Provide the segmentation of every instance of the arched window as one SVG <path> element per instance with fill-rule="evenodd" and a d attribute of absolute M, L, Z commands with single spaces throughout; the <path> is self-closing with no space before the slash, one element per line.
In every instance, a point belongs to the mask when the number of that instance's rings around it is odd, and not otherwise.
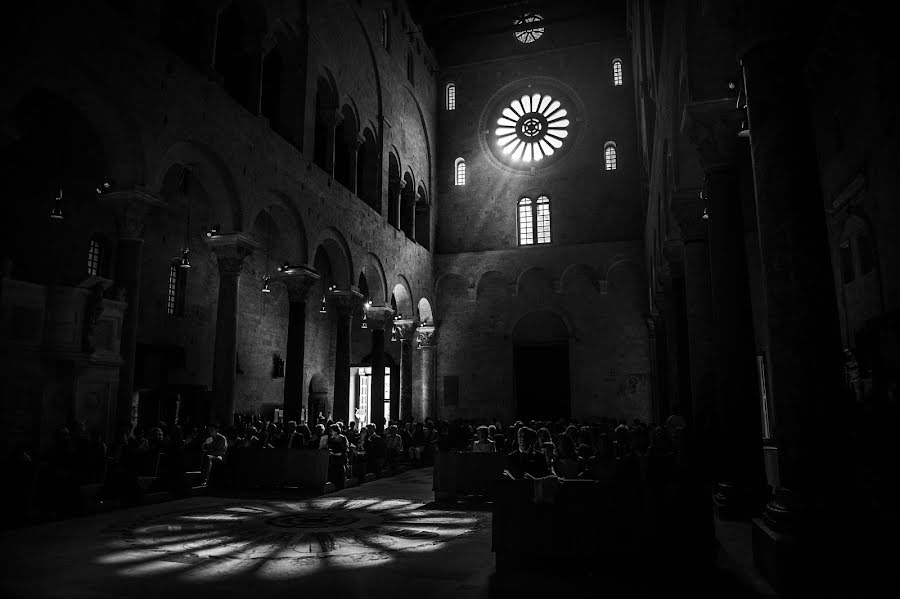
<path fill-rule="evenodd" d="M 613 76 L 613 80 L 614 86 L 623 86 L 623 78 L 622 61 L 618 58 L 613 60 L 612 64 Z"/>
<path fill-rule="evenodd" d="M 520 245 L 546 244 L 551 242 L 550 201 L 549 196 L 542 195 L 535 201 L 527 197 L 520 199 L 517 206 L 518 210 L 519 240 Z"/>
<path fill-rule="evenodd" d="M 466 184 L 466 166 L 464 158 L 457 158 L 455 162 L 455 185 L 460 186 Z"/>
<path fill-rule="evenodd" d="M 386 11 L 382 11 L 381 20 L 381 39 L 383 47 L 387 50 L 389 50 L 390 34 L 390 23 L 389 18 Z"/>
<path fill-rule="evenodd" d="M 533 208 L 533 204 L 530 198 L 525 197 L 520 200 L 518 205 L 519 240 L 521 245 L 530 245 L 534 243 L 533 235 L 534 229 Z"/>
<path fill-rule="evenodd" d="M 170 264 L 167 294 L 167 314 L 174 316 L 182 316 L 184 313 L 184 303 L 187 269 L 179 267 L 177 263 Z"/>
<path fill-rule="evenodd" d="M 446 89 L 446 110 L 455 110 L 456 106 L 456 89 L 455 84 L 451 82 L 447 84 Z"/>
<path fill-rule="evenodd" d="M 95 276 L 101 276 L 104 256 L 104 244 L 99 238 L 95 237 L 90 240 L 87 268 L 88 275 Z"/>
<path fill-rule="evenodd" d="M 536 242 L 539 244 L 546 243 L 550 243 L 551 239 L 550 220 L 550 199 L 546 196 L 540 196 L 537 201 L 536 206 Z"/>
<path fill-rule="evenodd" d="M 617 157 L 616 146 L 614 142 L 607 142 L 604 147 L 605 170 L 609 171 L 617 169 Z"/>

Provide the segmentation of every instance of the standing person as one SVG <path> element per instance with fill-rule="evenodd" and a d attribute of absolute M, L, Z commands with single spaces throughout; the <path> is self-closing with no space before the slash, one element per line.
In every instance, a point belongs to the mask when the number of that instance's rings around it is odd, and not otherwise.
<path fill-rule="evenodd" d="M 552 474 L 543 451 L 537 451 L 534 447 L 537 440 L 537 434 L 532 428 L 522 426 L 517 432 L 517 449 L 508 455 L 508 472 L 515 478 L 523 478 L 527 476 L 533 478 L 540 478 Z"/>
<path fill-rule="evenodd" d="M 402 437 L 399 435 L 397 425 L 393 424 L 388 427 L 388 432 L 385 438 L 386 454 L 386 462 L 392 473 L 396 473 L 399 459 L 402 454 L 404 446 L 402 441 Z"/>
<path fill-rule="evenodd" d="M 208 485 L 214 462 L 222 463 L 227 449 L 227 441 L 224 435 L 219 432 L 219 427 L 215 423 L 208 426 L 208 436 L 201 447 L 201 451 L 203 454 L 202 485 Z"/>
<path fill-rule="evenodd" d="M 489 432 L 488 427 L 481 425 L 476 430 L 476 439 L 472 444 L 471 451 L 475 453 L 495 453 L 497 449 L 493 440 L 489 438 Z"/>
<path fill-rule="evenodd" d="M 330 453 L 329 468 L 329 478 L 334 484 L 336 489 L 343 489 L 345 485 L 346 471 L 346 466 L 348 462 L 348 456 L 349 446 L 347 438 L 342 434 L 341 429 L 336 423 L 329 428 L 329 436 L 327 440 L 327 447 Z"/>

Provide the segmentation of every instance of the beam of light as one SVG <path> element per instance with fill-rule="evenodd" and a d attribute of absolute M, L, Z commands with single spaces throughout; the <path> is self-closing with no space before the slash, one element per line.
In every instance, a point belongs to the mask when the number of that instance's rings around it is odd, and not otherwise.
<path fill-rule="evenodd" d="M 543 158 L 543 154 L 541 150 L 540 145 L 537 143 L 533 143 L 532 146 L 533 147 L 534 159 L 535 161 L 539 161 Z"/>
<path fill-rule="evenodd" d="M 517 149 L 512 153 L 512 160 L 516 161 L 520 160 L 521 157 L 523 153 L 524 148 L 526 144 L 517 141 L 517 143 L 521 143 Z"/>
<path fill-rule="evenodd" d="M 518 137 L 514 132 L 512 135 L 508 135 L 504 137 L 502 137 L 497 140 L 499 146 L 504 147 L 511 143 Z"/>
<path fill-rule="evenodd" d="M 515 152 L 516 150 L 523 142 L 516 138 L 513 142 L 505 146 L 502 151 L 505 154 L 509 154 Z"/>
<path fill-rule="evenodd" d="M 530 162 L 532 159 L 532 148 L 533 144 L 529 143 L 525 145 L 525 150 L 522 157 L 523 162 Z"/>

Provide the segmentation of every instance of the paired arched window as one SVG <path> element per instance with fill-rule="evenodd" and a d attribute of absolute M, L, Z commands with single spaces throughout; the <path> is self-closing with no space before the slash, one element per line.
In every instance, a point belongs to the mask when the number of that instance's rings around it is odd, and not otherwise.
<path fill-rule="evenodd" d="M 466 167 L 465 160 L 461 157 L 456 159 L 455 164 L 455 185 L 460 186 L 466 184 Z"/>
<path fill-rule="evenodd" d="M 451 82 L 447 84 L 446 89 L 446 110 L 455 110 L 456 106 L 456 88 L 455 84 Z"/>
<path fill-rule="evenodd" d="M 182 316 L 184 313 L 184 304 L 186 281 L 186 275 L 187 269 L 179 267 L 178 263 L 173 262 L 170 266 L 169 273 L 167 293 L 167 314 L 174 316 Z"/>
<path fill-rule="evenodd" d="M 390 23 L 389 18 L 386 11 L 382 11 L 381 18 L 381 39 L 383 47 L 387 50 L 389 50 L 390 42 Z"/>
<path fill-rule="evenodd" d="M 612 63 L 612 68 L 613 82 L 614 86 L 623 86 L 623 76 L 622 61 L 619 59 L 614 59 Z"/>
<path fill-rule="evenodd" d="M 103 242 L 99 238 L 95 237 L 90 240 L 90 242 L 87 265 L 87 271 L 89 276 L 101 276 L 105 250 Z"/>
<path fill-rule="evenodd" d="M 616 144 L 613 142 L 607 142 L 604 147 L 605 170 L 609 171 L 617 169 L 617 157 Z"/>
<path fill-rule="evenodd" d="M 519 244 L 523 245 L 546 244 L 551 242 L 550 203 L 549 197 L 542 195 L 535 201 L 527 197 L 522 198 L 518 203 Z"/>

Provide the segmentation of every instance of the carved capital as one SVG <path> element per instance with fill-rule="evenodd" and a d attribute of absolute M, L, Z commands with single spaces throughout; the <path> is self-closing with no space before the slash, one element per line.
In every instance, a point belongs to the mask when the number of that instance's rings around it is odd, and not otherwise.
<path fill-rule="evenodd" d="M 716 100 L 686 104 L 684 109 L 689 138 L 699 154 L 701 163 L 706 170 L 721 168 L 731 165 L 733 161 L 741 122 L 744 117 L 743 111 L 738 108 L 733 98 L 723 98 Z"/>
<path fill-rule="evenodd" d="M 700 196 L 699 190 L 680 192 L 674 195 L 672 201 L 672 208 L 680 228 L 683 242 L 687 243 L 691 242 L 706 241 L 708 233 L 707 221 L 703 219 L 703 214 L 706 203 Z"/>
<path fill-rule="evenodd" d="M 321 277 L 312 269 L 304 265 L 299 265 L 280 270 L 271 277 L 271 281 L 283 284 L 288 290 L 289 298 L 291 302 L 306 302 L 311 288 Z"/>
<path fill-rule="evenodd" d="M 352 317 L 359 308 L 362 302 L 362 294 L 352 289 L 341 290 L 340 289 L 327 292 L 327 298 L 341 316 L 346 317 Z"/>
<path fill-rule="evenodd" d="M 395 333 L 398 339 L 402 342 L 412 342 L 415 335 L 416 327 L 414 321 L 410 319 L 395 319 L 393 323 Z"/>
<path fill-rule="evenodd" d="M 139 190 L 125 190 L 112 192 L 100 196 L 100 203 L 112 210 L 115 216 L 116 225 L 119 237 L 125 239 L 143 239 L 146 218 L 153 209 L 166 207 L 167 203 L 154 196 Z"/>
<path fill-rule="evenodd" d="M 394 311 L 388 306 L 372 306 L 364 308 L 369 328 L 373 330 L 387 330 L 393 321 Z"/>
<path fill-rule="evenodd" d="M 216 256 L 220 274 L 235 276 L 240 274 L 245 259 L 253 253 L 253 251 L 261 248 L 260 244 L 242 233 L 234 233 L 225 235 L 216 235 L 207 239 L 207 244 Z"/>
<path fill-rule="evenodd" d="M 436 333 L 436 327 L 432 325 L 423 325 L 416 328 L 417 345 L 417 349 L 434 348 L 436 341 L 435 337 Z"/>

